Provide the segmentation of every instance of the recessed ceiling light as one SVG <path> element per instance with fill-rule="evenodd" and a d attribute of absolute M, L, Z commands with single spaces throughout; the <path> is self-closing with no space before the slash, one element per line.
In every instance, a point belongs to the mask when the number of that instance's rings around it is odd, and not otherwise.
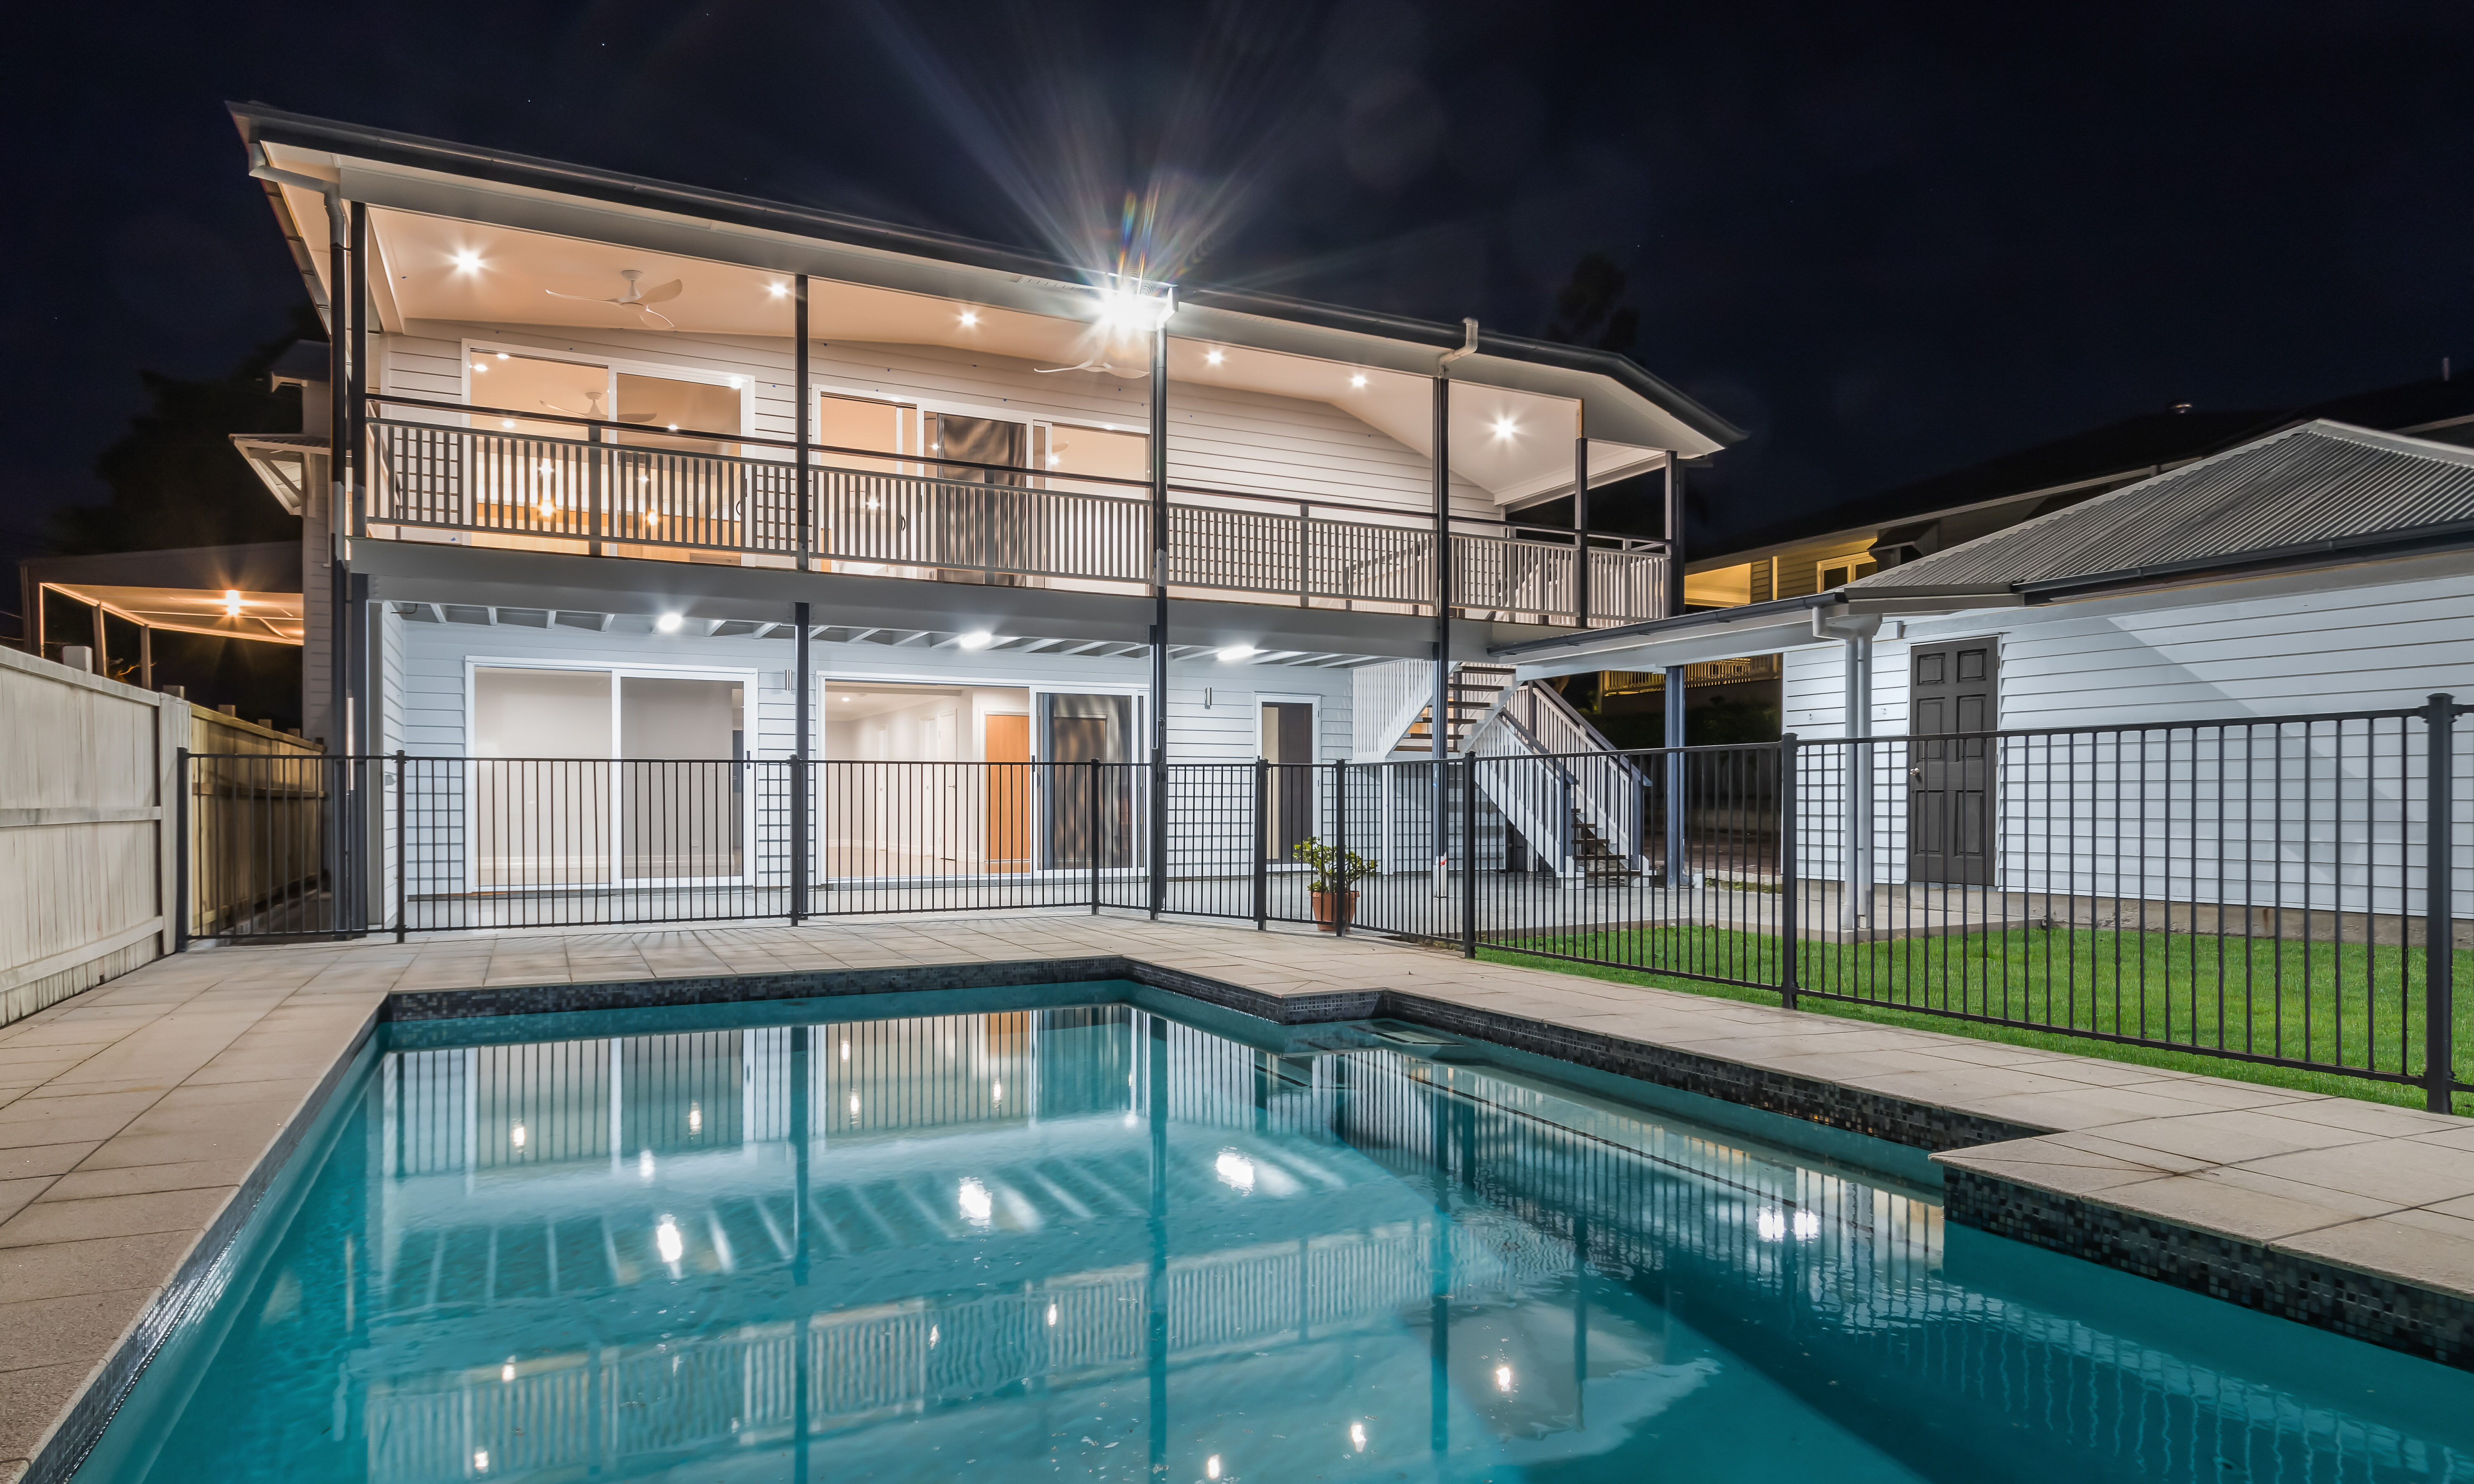
<path fill-rule="evenodd" d="M 476 372 L 485 372 L 489 368 L 484 364 L 480 362 L 474 362 L 471 364 L 471 369 Z"/>
<path fill-rule="evenodd" d="M 1252 645 L 1241 642 L 1221 648 L 1217 653 L 1217 658 L 1224 662 L 1241 662 L 1254 657 L 1260 652 Z"/>
<path fill-rule="evenodd" d="M 1212 348 L 1206 352 L 1206 364 L 1216 366 L 1223 364 L 1225 357 L 1223 351 L 1217 348 Z"/>
<path fill-rule="evenodd" d="M 994 636 L 987 631 L 979 631 L 960 635 L 957 641 L 959 647 L 968 650 L 978 650 L 985 648 L 994 642 Z"/>
<path fill-rule="evenodd" d="M 497 352 L 496 359 L 502 361 L 509 359 L 508 353 L 504 352 Z"/>
<path fill-rule="evenodd" d="M 1368 377 L 1362 373 L 1351 374 L 1350 382 L 1351 388 L 1364 388 L 1368 383 Z"/>
<path fill-rule="evenodd" d="M 965 327 L 974 326 L 978 323 L 978 316 L 974 310 L 965 309 L 959 313 L 959 323 Z"/>
<path fill-rule="evenodd" d="M 778 283 L 767 284 L 767 292 L 770 297 L 778 299 L 787 297 L 788 291 L 785 285 Z"/>
<path fill-rule="evenodd" d="M 455 267 L 460 271 L 470 272 L 477 269 L 480 265 L 481 259 L 478 252 L 471 250 L 465 250 L 454 252 L 452 259 Z"/>
<path fill-rule="evenodd" d="M 1510 438 L 1516 430 L 1516 423 L 1508 416 L 1500 416 L 1494 421 L 1492 428 L 1497 438 Z"/>
<path fill-rule="evenodd" d="M 681 628 L 683 620 L 681 614 L 674 612 L 665 612 L 656 619 L 656 629 L 660 632 L 666 634 L 675 633 Z"/>

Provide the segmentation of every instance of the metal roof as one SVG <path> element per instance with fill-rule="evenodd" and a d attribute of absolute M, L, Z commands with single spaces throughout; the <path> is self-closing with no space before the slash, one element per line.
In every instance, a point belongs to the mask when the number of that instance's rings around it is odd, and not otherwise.
<path fill-rule="evenodd" d="M 1905 592 L 2067 587 L 2345 552 L 2413 545 L 2474 533 L 2474 450 L 2316 419 L 1945 551 L 1859 579 L 1844 590 L 1850 600 Z"/>

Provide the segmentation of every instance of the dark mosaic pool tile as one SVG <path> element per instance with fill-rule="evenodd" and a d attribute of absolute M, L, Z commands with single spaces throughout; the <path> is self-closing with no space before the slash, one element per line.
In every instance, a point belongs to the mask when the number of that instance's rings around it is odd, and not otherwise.
<path fill-rule="evenodd" d="M 1945 1177 L 1945 1215 L 1950 1220 L 2463 1370 L 2474 1370 L 2474 1304 L 2459 1297 L 2338 1267 L 2307 1257 L 2164 1222 L 2084 1199 L 2025 1186 L 1970 1170 L 1950 1169 Z"/>

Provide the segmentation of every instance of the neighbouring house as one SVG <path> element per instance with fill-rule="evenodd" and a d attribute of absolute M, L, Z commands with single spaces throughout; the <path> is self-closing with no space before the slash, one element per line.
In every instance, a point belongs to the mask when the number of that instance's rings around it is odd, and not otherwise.
<path fill-rule="evenodd" d="M 1112 275 L 951 236 L 246 106 L 231 109 L 253 168 L 333 342 L 323 366 L 286 364 L 307 386 L 300 436 L 234 440 L 277 498 L 303 515 L 303 730 L 339 754 L 483 759 L 822 759 L 894 763 L 1322 761 L 1440 754 L 1493 706 L 1486 657 L 1509 643 L 1654 619 L 1680 608 L 1663 541 L 1523 526 L 1524 506 L 1719 452 L 1737 430 L 1621 355 L 1277 298 Z M 1035 805 L 988 793 L 931 801 L 944 869 L 1037 874 L 1081 866 L 1080 807 Z M 483 817 L 558 821 L 622 807 L 537 778 L 459 796 L 473 824 L 429 878 L 466 890 L 508 879 Z M 712 803 L 731 843 L 621 874 L 710 885 L 754 869 L 742 844 L 790 827 L 751 790 Z M 373 867 L 383 874 L 393 774 L 347 775 Z M 837 838 L 903 806 L 883 792 L 833 815 Z M 1279 854 L 1311 826 L 1279 825 Z"/>
<path fill-rule="evenodd" d="M 1783 665 L 1784 730 L 1802 740 L 1878 736 L 1913 738 L 1873 805 L 1903 825 L 1904 858 L 1890 864 L 1910 882 L 1991 880 L 2005 806 L 2047 787 L 2035 768 L 2066 780 L 2110 775 L 2120 759 L 2096 741 L 2084 756 L 2013 749 L 2023 765 L 1939 767 L 1936 735 L 2072 730 L 2124 739 L 2148 729 L 2177 760 L 2151 802 L 2107 802 L 2106 828 L 2120 830 L 2125 811 L 2242 810 L 2316 777 L 2331 745 L 2342 752 L 2311 817 L 2404 795 L 2424 760 L 2341 727 L 2242 729 L 2250 720 L 2402 711 L 2441 693 L 2474 702 L 2474 448 L 2317 419 L 1825 591 L 1681 615 L 1622 629 L 1516 643 L 1503 652 L 1523 682 L 1604 668 L 1644 669 L 1772 655 Z M 2156 874 L 2188 870 L 2190 840 L 2215 826 L 2214 814 L 2143 852 Z M 2372 854 L 2403 844 L 2347 844 L 2347 869 L 2366 869 Z M 2238 775 L 2233 804 L 2201 797 Z M 2183 756 L 2193 746 L 2232 748 L 2231 758 Z M 2459 722 L 2453 744 L 2462 767 L 2472 729 Z M 2282 785 L 2268 777 L 2281 757 L 2292 767 Z M 2064 833 L 2064 852 L 2098 849 Z"/>
<path fill-rule="evenodd" d="M 2445 371 L 2438 377 L 2289 409 L 2199 410 L 2189 407 L 2133 417 L 2037 444 L 1806 515 L 1751 528 L 1736 539 L 1696 546 L 1686 570 L 1686 600 L 1690 609 L 1737 607 L 1824 592 L 2197 462 L 2287 427 L 2324 419 L 2458 444 L 2474 443 L 2474 375 L 2460 381 Z M 1753 655 L 1690 665 L 1685 680 L 1693 707 L 1729 700 L 1785 725 L 1776 656 Z M 1594 715 L 1611 730 L 1627 711 L 1658 711 L 1665 677 L 1659 672 L 1610 672 L 1599 680 Z"/>

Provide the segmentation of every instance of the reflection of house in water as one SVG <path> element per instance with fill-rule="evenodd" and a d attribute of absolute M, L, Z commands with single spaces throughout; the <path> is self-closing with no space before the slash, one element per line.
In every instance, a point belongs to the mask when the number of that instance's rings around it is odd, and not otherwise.
<path fill-rule="evenodd" d="M 390 1054 L 378 1086 L 384 1177 L 370 1189 L 378 1262 L 363 1288 L 369 1338 L 352 1363 L 367 1391 L 374 1480 L 428 1480 L 545 1470 L 637 1472 L 731 1447 L 785 1451 L 832 1438 L 819 1468 L 917 1472 L 921 1448 L 964 1442 L 977 1459 L 1135 1474 L 1244 1446 L 1249 1473 L 1478 1448 L 1514 1463 L 1595 1454 L 1734 1372 L 1878 1374 L 1872 1394 L 1803 1397 L 1858 1437 L 1923 1423 L 1906 1409 L 1963 1391 L 1991 1418 L 2069 1400 L 2089 1415 L 2080 1461 L 2142 1447 L 2200 1405 L 2216 1427 L 2306 1448 L 2310 1425 L 2271 1390 L 1943 1279 L 1939 1208 L 1786 1154 L 1346 1031 L 1325 1049 L 1266 1051 L 1115 1005 Z M 1255 1401 L 1281 1409 L 1285 1437 L 1205 1435 Z M 970 1424 L 926 1441 L 910 1422 L 968 1400 Z M 1670 1318 L 1669 1289 L 1693 1295 L 1687 1329 Z"/>

